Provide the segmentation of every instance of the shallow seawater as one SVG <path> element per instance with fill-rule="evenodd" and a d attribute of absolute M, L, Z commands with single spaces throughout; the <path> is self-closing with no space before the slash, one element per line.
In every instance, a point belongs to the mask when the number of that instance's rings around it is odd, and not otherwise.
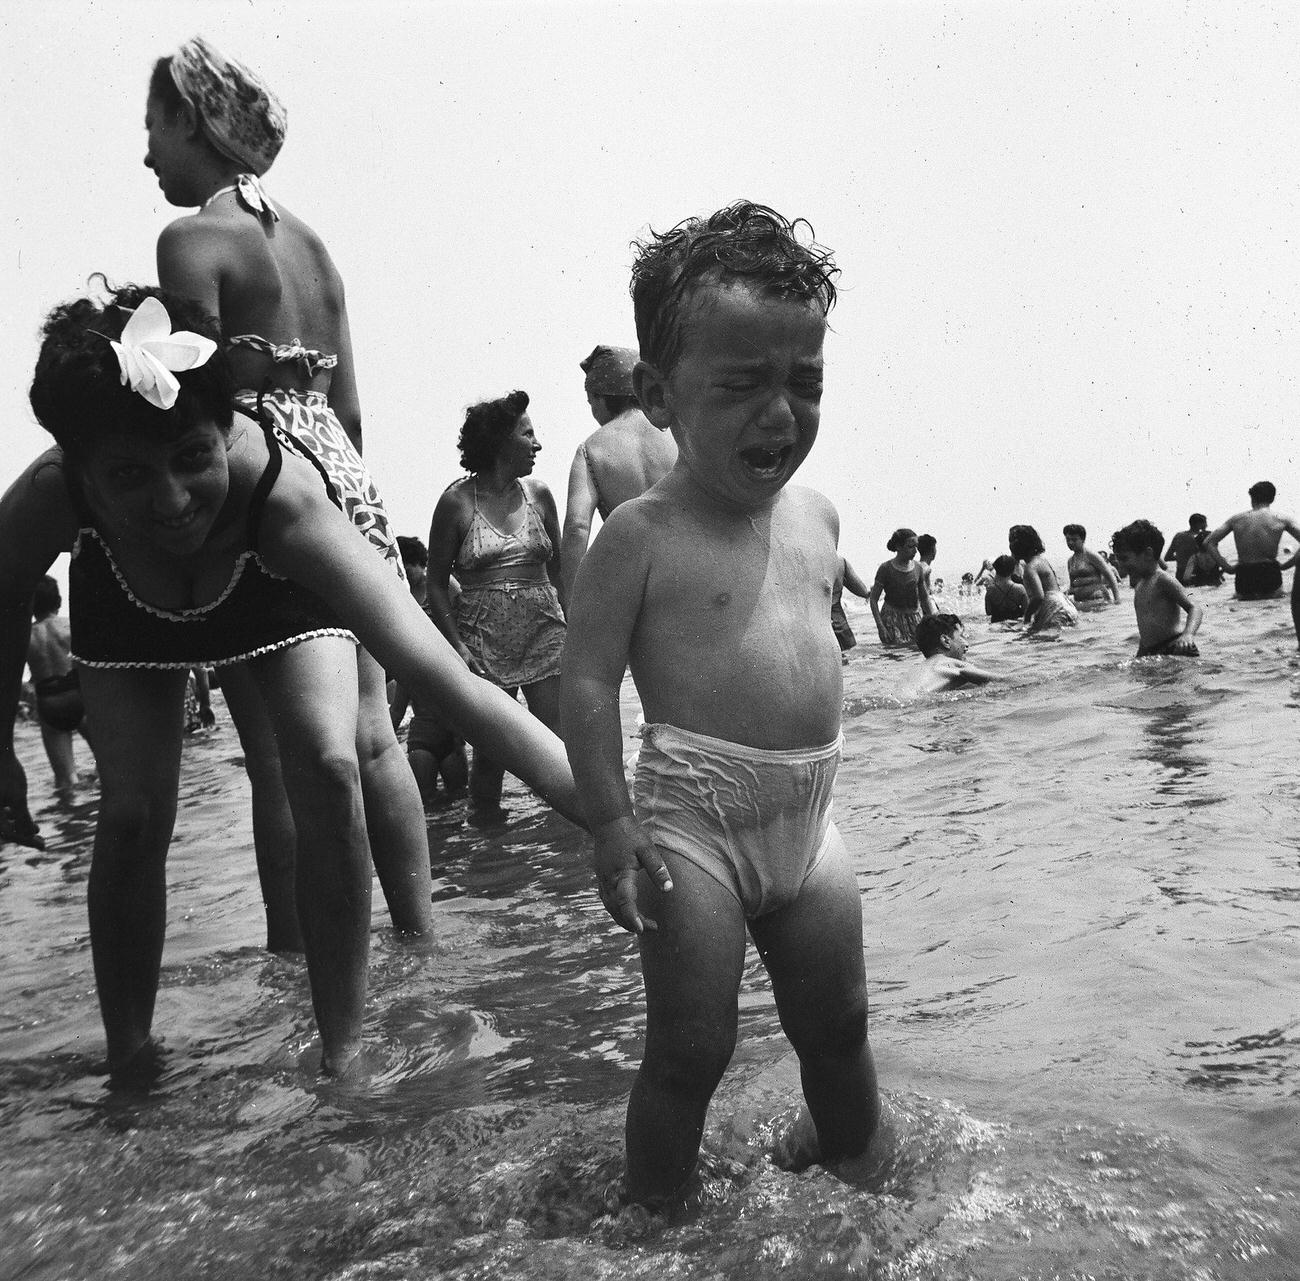
<path fill-rule="evenodd" d="M 895 1137 L 884 1177 L 858 1188 L 818 1168 L 794 1176 L 775 1167 L 768 1153 L 797 1112 L 798 1079 L 755 956 L 745 970 L 739 1050 L 711 1111 L 698 1208 L 666 1223 L 619 1206 L 623 1110 L 644 1031 L 634 944 L 603 916 L 576 832 L 515 787 L 507 827 L 472 828 L 457 807 L 430 812 L 439 926 L 433 943 L 414 945 L 394 937 L 376 892 L 366 1073 L 349 1084 L 321 1082 L 302 963 L 264 953 L 244 777 L 230 724 L 186 745 L 183 804 L 169 865 L 171 915 L 155 1026 L 171 1051 L 163 1079 L 147 1094 L 106 1089 L 85 916 L 94 788 L 68 809 L 53 800 L 35 731 L 18 735 L 48 851 L 0 848 L 0 1275 L 16 1278 L 806 1278 L 1292 1278 L 1300 1274 L 1300 799 L 1293 758 L 1300 722 L 1300 664 L 1285 602 L 1243 603 L 1207 590 L 1201 661 L 1137 660 L 1130 598 L 1050 642 L 972 622 L 973 660 L 1011 675 L 987 689 L 908 699 L 905 684 L 918 659 L 862 644 L 846 667 L 845 749 L 836 812 L 861 883 L 875 1056 Z M 634 751 L 635 700 L 627 696 L 628 756 Z M 870 617 L 850 611 L 860 637 L 871 636 Z"/>

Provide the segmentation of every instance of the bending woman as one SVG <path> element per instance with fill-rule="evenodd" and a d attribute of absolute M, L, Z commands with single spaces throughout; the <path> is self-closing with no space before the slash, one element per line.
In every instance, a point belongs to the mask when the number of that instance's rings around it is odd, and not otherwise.
<path fill-rule="evenodd" d="M 361 422 L 342 281 L 321 239 L 289 210 L 270 199 L 259 181 L 281 149 L 287 123 L 283 107 L 257 75 L 196 37 L 154 66 L 145 115 L 149 143 L 145 159 L 170 204 L 199 210 L 166 226 L 156 246 L 162 288 L 190 298 L 220 320 L 236 382 L 236 407 L 286 432 L 318 458 L 329 472 L 344 509 L 400 578 L 402 562 L 381 501 L 361 457 Z M 431 881 L 427 832 L 419 793 L 391 725 L 384 672 L 369 654 L 359 649 L 357 742 L 372 854 L 396 928 L 422 934 L 431 923 Z M 301 947 L 292 903 L 294 831 L 284 792 L 274 734 L 256 680 L 237 667 L 223 677 L 223 690 L 240 735 L 252 787 L 255 846 L 267 909 L 268 945 L 276 950 Z"/>
<path fill-rule="evenodd" d="M 57 444 L 34 461 L 0 500 L 0 805 L 25 815 L 26 777 L 13 752 L 12 730 L 36 582 L 60 553 L 69 552 L 71 644 L 94 734 L 101 791 L 89 885 L 90 932 L 96 982 L 113 1075 L 150 1074 L 159 1058 L 151 1033 L 165 931 L 165 863 L 176 814 L 186 684 L 190 666 L 244 663 L 268 707 L 298 836 L 297 901 L 325 1071 L 344 1072 L 360 1050 L 370 923 L 370 859 L 357 740 L 357 640 L 369 648 L 413 691 L 577 821 L 580 810 L 560 741 L 508 697 L 470 675 L 395 574 L 386 568 L 340 509 L 328 477 L 308 450 L 280 432 L 232 411 L 233 384 L 215 325 L 187 300 L 144 289 L 122 288 L 104 306 L 85 299 L 54 310 L 48 321 L 31 393 L 32 407 Z"/>
<path fill-rule="evenodd" d="M 470 670 L 513 695 L 521 688 L 532 713 L 557 733 L 559 725 L 559 679 L 566 625 L 556 590 L 560 582 L 560 534 L 555 500 L 546 484 L 530 477 L 540 448 L 527 410 L 528 394 L 516 390 L 505 397 L 469 408 L 458 441 L 462 465 L 469 475 L 446 488 L 435 509 L 430 530 L 428 593 L 430 613 Z M 503 771 L 501 763 L 475 751 L 470 781 L 471 800 L 479 807 L 499 806 Z M 449 596 L 449 579 L 453 570 L 462 590 L 453 610 Z"/>
<path fill-rule="evenodd" d="M 1023 583 L 1027 596 L 1025 619 L 1030 632 L 1075 625 L 1078 620 L 1078 613 L 1074 606 L 1061 591 L 1055 573 L 1045 555 L 1045 547 L 1033 526 L 1017 525 L 1010 528 L 1008 542 L 1010 554 L 1017 560 L 1024 562 Z"/>

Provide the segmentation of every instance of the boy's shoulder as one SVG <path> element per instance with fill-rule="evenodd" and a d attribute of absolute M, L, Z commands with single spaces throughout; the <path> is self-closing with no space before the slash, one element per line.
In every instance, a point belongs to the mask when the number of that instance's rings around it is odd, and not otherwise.
<path fill-rule="evenodd" d="M 838 543 L 839 519 L 838 512 L 831 500 L 819 491 L 805 486 L 786 485 L 780 492 L 773 510 L 784 519 L 796 521 L 805 527 L 812 526 L 825 526 Z"/>

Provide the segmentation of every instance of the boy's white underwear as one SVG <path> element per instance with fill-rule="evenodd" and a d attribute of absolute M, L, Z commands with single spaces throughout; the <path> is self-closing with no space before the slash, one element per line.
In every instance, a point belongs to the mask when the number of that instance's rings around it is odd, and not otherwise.
<path fill-rule="evenodd" d="M 663 724 L 646 724 L 641 731 L 642 742 L 634 778 L 635 816 L 658 847 L 685 859 L 732 892 L 749 920 L 791 904 L 826 854 L 843 848 L 831 818 L 833 788 L 841 752 L 842 739 L 815 749 L 761 750 Z"/>

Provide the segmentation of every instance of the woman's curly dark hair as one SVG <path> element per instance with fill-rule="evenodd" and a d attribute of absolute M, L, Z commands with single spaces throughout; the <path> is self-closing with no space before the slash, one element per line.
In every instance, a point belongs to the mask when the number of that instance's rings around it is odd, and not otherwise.
<path fill-rule="evenodd" d="M 1027 525 L 1015 525 L 1010 528 L 1008 543 L 1009 551 L 1019 560 L 1029 561 L 1034 557 L 1044 553 L 1045 547 L 1035 528 Z"/>
<path fill-rule="evenodd" d="M 905 544 L 918 537 L 912 529 L 905 527 L 900 527 L 892 533 L 886 544 L 887 550 L 895 552 Z"/>
<path fill-rule="evenodd" d="M 462 467 L 468 472 L 476 475 L 491 469 L 502 444 L 510 435 L 529 404 L 528 393 L 516 389 L 504 397 L 469 406 L 457 441 Z"/>
<path fill-rule="evenodd" d="M 209 421 L 225 434 L 232 426 L 234 381 L 222 347 L 219 323 L 194 302 L 151 286 L 112 286 L 100 275 L 96 277 L 108 297 L 102 302 L 86 297 L 53 308 L 48 317 L 28 399 L 38 420 L 69 456 L 75 459 L 106 437 L 124 434 L 140 434 L 166 439 L 177 438 Z M 131 313 L 148 297 L 155 297 L 164 304 L 175 330 L 190 330 L 217 341 L 217 350 L 202 366 L 176 374 L 181 389 L 171 410 L 161 410 L 123 383 L 119 362 L 109 340 L 118 340 Z"/>
<path fill-rule="evenodd" d="M 803 218 L 790 222 L 774 210 L 750 201 L 738 201 L 706 218 L 689 218 L 663 234 L 651 230 L 647 239 L 633 243 L 637 255 L 633 265 L 631 288 L 640 355 L 664 374 L 669 374 L 682 352 L 686 308 L 696 287 L 705 281 L 742 282 L 758 292 L 814 302 L 826 316 L 837 299 L 834 279 L 839 273 L 830 251 L 814 242 L 812 228 Z M 800 228 L 807 229 L 806 241 L 800 238 Z"/>

